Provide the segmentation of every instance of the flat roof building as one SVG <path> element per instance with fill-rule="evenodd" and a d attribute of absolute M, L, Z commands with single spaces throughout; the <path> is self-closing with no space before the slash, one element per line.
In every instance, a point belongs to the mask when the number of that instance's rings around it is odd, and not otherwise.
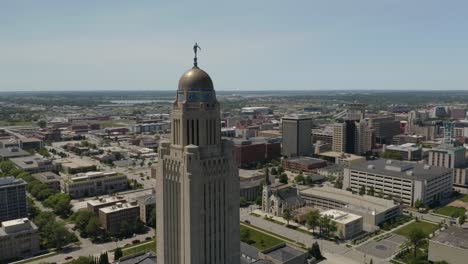
<path fill-rule="evenodd" d="M 435 234 L 429 241 L 428 255 L 428 259 L 431 263 L 434 262 L 440 262 L 444 261 L 451 264 L 463 264 L 467 263 L 468 257 L 468 230 L 460 228 L 454 227 L 447 227 L 449 228 L 440 231 Z"/>
<path fill-rule="evenodd" d="M 316 169 L 321 168 L 327 166 L 327 162 L 325 160 L 314 158 L 300 156 L 302 157 L 296 157 L 283 159 L 281 162 L 284 169 L 292 171 L 313 172 L 315 172 Z"/>
<path fill-rule="evenodd" d="M 71 176 L 66 179 L 62 180 L 61 190 L 65 193 L 69 194 L 72 198 L 76 198 L 93 196 L 113 193 L 127 189 L 127 179 L 126 175 L 114 172 L 87 172 L 87 173 Z"/>
<path fill-rule="evenodd" d="M 416 146 L 416 144 L 412 143 L 404 143 L 406 144 L 396 145 L 387 145 L 389 146 L 384 145 L 383 148 L 383 152 L 386 153 L 392 153 L 400 156 L 399 160 L 414 161 L 418 161 L 422 159 L 423 157 L 422 153 L 422 149 Z"/>
<path fill-rule="evenodd" d="M 53 172 L 41 172 L 43 173 L 39 173 L 31 174 L 31 176 L 37 180 L 53 189 L 58 190 L 60 190 L 60 186 L 61 178 L 60 176 Z"/>
<path fill-rule="evenodd" d="M 356 164 L 344 169 L 343 189 L 350 189 L 354 192 L 358 192 L 364 188 L 367 191 L 373 189 L 374 194 L 393 198 L 399 200 L 402 204 L 413 207 L 417 199 L 426 204 L 430 204 L 443 198 L 451 193 L 452 189 L 453 170 L 445 168 L 414 163 L 393 160 L 379 159 Z"/>
<path fill-rule="evenodd" d="M 57 171 L 57 167 L 53 164 L 51 160 L 49 159 L 34 155 L 34 156 L 21 157 L 15 158 L 11 158 L 10 161 L 13 162 L 16 167 L 30 173 L 37 173 L 51 171 Z"/>
<path fill-rule="evenodd" d="M 331 220 L 335 222 L 337 226 L 337 230 L 335 231 L 334 235 L 342 239 L 351 239 L 363 232 L 363 217 L 355 214 L 334 209 L 324 211 L 319 214 L 322 216 L 326 216 L 331 218 Z"/>
<path fill-rule="evenodd" d="M 16 179 L 11 176 L 0 178 L 0 222 L 25 217 L 27 216 L 26 188 L 26 182 L 21 179 Z"/>
<path fill-rule="evenodd" d="M 311 155 L 312 151 L 311 133 L 312 123 L 312 118 L 307 116 L 293 115 L 295 116 L 286 116 L 282 118 L 282 154 L 288 157 L 301 156 L 306 156 Z"/>
<path fill-rule="evenodd" d="M 30 153 L 29 153 L 18 147 L 10 147 L 6 148 L 0 148 L 0 161 L 3 160 L 7 160 L 11 158 L 15 158 L 22 157 L 30 156 Z"/>
<path fill-rule="evenodd" d="M 76 158 L 66 158 L 62 159 L 59 159 L 54 161 L 54 165 L 55 164 L 60 168 L 58 169 L 62 171 L 65 173 L 70 174 L 74 174 L 92 171 L 96 171 L 96 165 L 90 162 L 88 162 L 84 160 Z"/>
<path fill-rule="evenodd" d="M 0 262 L 11 260 L 15 259 L 19 257 L 27 257 L 32 256 L 39 251 L 39 247 L 38 230 L 37 226 L 26 218 L 21 218 L 8 221 L 1 222 L 0 233 Z"/>
<path fill-rule="evenodd" d="M 103 228 L 108 232 L 112 234 L 118 233 L 120 230 L 122 222 L 126 221 L 131 227 L 139 218 L 140 208 L 137 202 L 132 202 L 130 203 L 117 203 L 111 206 L 102 208 L 99 209 L 99 220 Z"/>
<path fill-rule="evenodd" d="M 118 196 L 111 196 L 113 197 L 102 198 L 98 198 L 91 200 L 87 202 L 87 209 L 96 213 L 97 215 L 98 213 L 100 208 L 108 207 L 116 204 L 117 203 L 124 203 L 126 202 L 125 198 Z"/>
<path fill-rule="evenodd" d="M 315 187 L 301 190 L 300 193 L 301 198 L 308 206 L 317 207 L 323 209 L 336 209 L 358 215 L 363 216 L 363 229 L 367 231 L 371 231 L 376 229 L 376 227 L 386 221 L 401 215 L 401 207 L 391 200 L 365 195 L 359 195 L 351 193 L 352 192 L 330 187 L 324 186 L 322 187 Z"/>

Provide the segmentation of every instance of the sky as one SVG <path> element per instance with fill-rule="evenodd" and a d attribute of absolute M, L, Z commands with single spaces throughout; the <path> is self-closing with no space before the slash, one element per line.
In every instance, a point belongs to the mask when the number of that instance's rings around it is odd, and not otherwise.
<path fill-rule="evenodd" d="M 0 0 L 0 91 L 89 90 L 176 90 L 179 76 L 192 66 L 193 58 L 192 48 L 195 41 L 200 45 L 199 66 L 211 75 L 216 90 L 468 90 L 468 0 L 303 0 L 246 0 L 227 1 L 97 0 L 66 1 L 62 0 Z"/>

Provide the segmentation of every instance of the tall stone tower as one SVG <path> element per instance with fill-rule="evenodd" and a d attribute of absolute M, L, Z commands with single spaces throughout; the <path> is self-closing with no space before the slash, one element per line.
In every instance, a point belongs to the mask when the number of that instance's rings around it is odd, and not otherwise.
<path fill-rule="evenodd" d="M 157 255 L 158 263 L 165 264 L 238 264 L 240 260 L 239 207 L 239 180 L 237 167 L 235 163 L 233 144 L 229 141 L 222 140 L 220 133 L 220 107 L 216 97 L 212 81 L 208 74 L 199 68 L 195 56 L 195 62 L 193 67 L 182 75 L 180 79 L 175 101 L 172 106 L 171 141 L 160 143 L 159 158 L 156 175 L 157 225 Z"/>

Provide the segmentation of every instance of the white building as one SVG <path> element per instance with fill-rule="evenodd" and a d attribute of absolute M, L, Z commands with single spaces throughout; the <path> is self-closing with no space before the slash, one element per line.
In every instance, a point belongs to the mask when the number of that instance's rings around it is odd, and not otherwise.
<path fill-rule="evenodd" d="M 14 219 L 16 220 L 5 221 L 1 223 L 0 232 L 0 262 L 11 259 L 19 257 L 27 257 L 32 256 L 39 251 L 39 246 L 38 229 L 36 225 L 26 218 Z"/>
<path fill-rule="evenodd" d="M 391 160 L 380 159 L 353 165 L 345 169 L 344 173 L 343 188 L 346 189 L 350 188 L 354 192 L 358 192 L 363 188 L 367 191 L 372 188 L 376 194 L 380 194 L 387 197 L 391 197 L 401 201 L 403 205 L 414 206 L 415 201 L 419 200 L 426 204 L 439 200 L 452 192 L 452 186 L 453 170 L 440 167 L 414 163 Z"/>
<path fill-rule="evenodd" d="M 127 189 L 127 179 L 126 175 L 114 172 L 89 172 L 87 173 L 81 174 L 74 176 L 72 176 L 67 179 L 63 180 L 61 187 L 62 192 L 69 194 L 72 198 L 87 197 L 93 196 L 113 193 Z"/>
<path fill-rule="evenodd" d="M 322 216 L 326 216 L 336 223 L 337 229 L 334 235 L 342 239 L 351 239 L 356 236 L 363 232 L 363 217 L 358 215 L 338 210 L 333 209 L 331 210 L 324 211 L 319 214 Z"/>

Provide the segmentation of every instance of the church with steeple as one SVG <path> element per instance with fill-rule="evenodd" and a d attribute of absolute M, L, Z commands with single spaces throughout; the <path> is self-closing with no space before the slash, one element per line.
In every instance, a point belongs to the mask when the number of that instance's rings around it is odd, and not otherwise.
<path fill-rule="evenodd" d="M 170 141 L 161 142 L 159 152 L 159 160 L 156 171 L 157 223 L 156 227 L 157 249 L 157 264 L 238 264 L 240 260 L 239 207 L 239 179 L 232 142 L 221 139 L 220 105 L 217 99 L 212 80 L 208 74 L 198 67 L 196 53 L 199 48 L 197 43 L 194 47 L 195 56 L 194 66 L 183 74 L 179 81 L 175 100 L 172 106 Z"/>

